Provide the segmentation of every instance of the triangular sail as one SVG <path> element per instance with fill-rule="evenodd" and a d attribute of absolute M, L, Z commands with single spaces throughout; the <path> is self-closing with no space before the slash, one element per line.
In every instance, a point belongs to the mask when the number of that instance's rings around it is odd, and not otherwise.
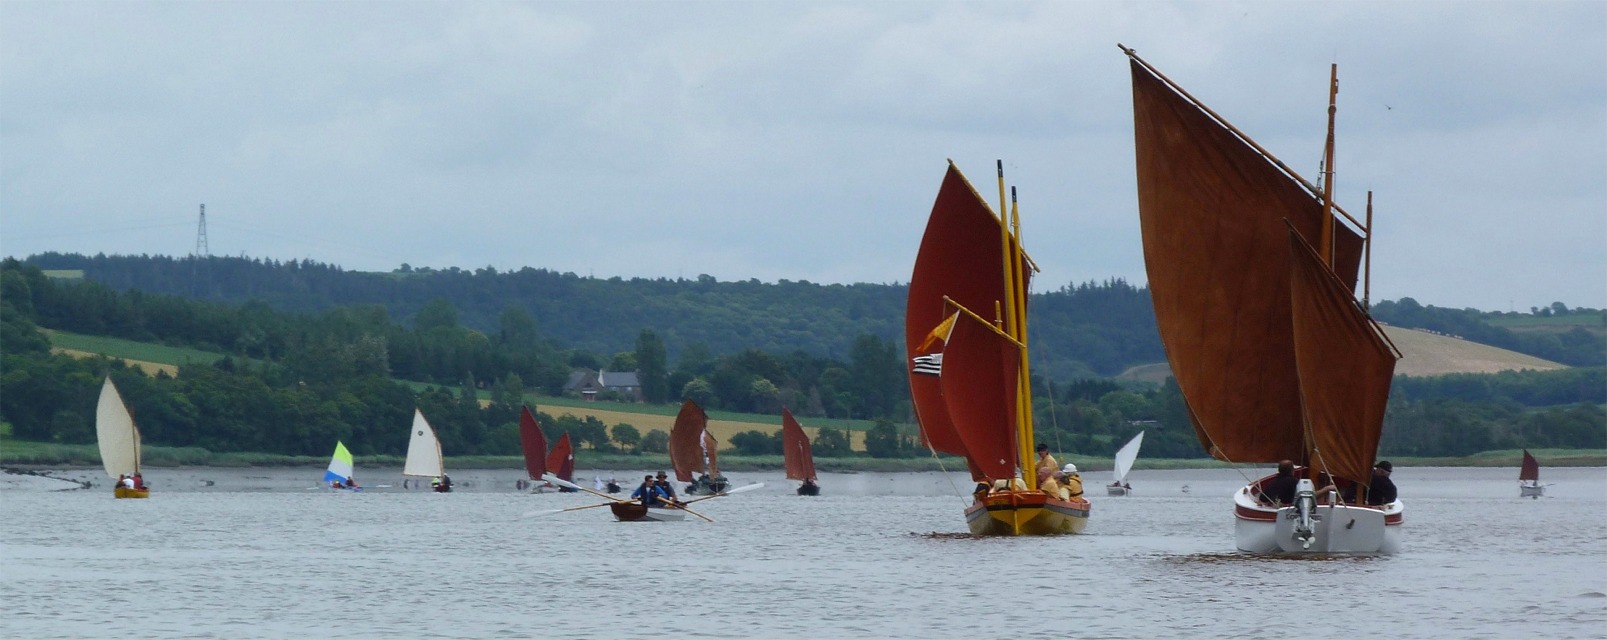
<path fill-rule="evenodd" d="M 572 481 L 574 473 L 574 457 L 569 435 L 566 431 L 553 447 L 546 460 L 546 469 L 564 481 Z"/>
<path fill-rule="evenodd" d="M 690 482 L 694 480 L 697 472 L 702 472 L 704 467 L 702 438 L 707 422 L 707 417 L 701 407 L 688 398 L 683 403 L 670 434 L 669 443 L 669 452 L 672 466 L 679 481 Z"/>
<path fill-rule="evenodd" d="M 938 372 L 948 355 L 941 350 L 921 349 L 929 334 L 953 312 L 944 301 L 945 296 L 966 308 L 989 315 L 1006 302 L 1003 244 L 1000 240 L 1002 223 L 953 164 L 949 164 L 931 212 L 911 276 L 906 311 L 906 348 L 912 399 L 924 442 L 937 451 L 970 458 L 967 447 L 948 412 Z M 1024 280 L 1029 271 L 1024 258 L 1018 271 Z M 971 466 L 973 478 L 986 476 L 977 466 Z"/>
<path fill-rule="evenodd" d="M 1133 58 L 1131 62 L 1139 210 L 1145 260 L 1156 317 L 1167 356 L 1203 445 L 1218 459 L 1246 462 L 1304 461 L 1306 453 L 1290 316 L 1290 258 L 1284 220 L 1304 237 L 1320 237 L 1324 203 L 1230 129 Z M 1361 252 L 1361 236 L 1343 225 L 1335 225 L 1335 271 L 1346 288 L 1354 288 Z"/>
<path fill-rule="evenodd" d="M 787 479 L 800 481 L 814 479 L 816 474 L 812 457 L 811 443 L 807 435 L 791 413 L 784 407 L 782 415 L 782 441 Z"/>
<path fill-rule="evenodd" d="M 1383 338 L 1382 333 L 1352 297 L 1347 287 L 1328 270 L 1313 247 L 1292 229 L 1287 232 L 1293 267 L 1290 278 L 1292 327 L 1304 422 L 1314 454 L 1311 462 L 1338 478 L 1346 478 L 1367 486 L 1370 482 L 1397 356 Z"/>
<path fill-rule="evenodd" d="M 344 483 L 348 482 L 354 474 L 354 462 L 352 456 L 342 442 L 337 441 L 330 463 L 322 480 L 327 483 L 337 481 Z"/>
<path fill-rule="evenodd" d="M 1115 453 L 1114 460 L 1113 474 L 1115 482 L 1120 483 L 1125 481 L 1125 477 L 1131 469 L 1139 453 L 1144 434 L 1144 432 L 1140 432 Z"/>
<path fill-rule="evenodd" d="M 539 424 L 528 406 L 522 406 L 519 425 L 521 445 L 528 477 L 533 480 L 540 480 L 548 468 L 545 458 L 547 454 L 547 445 L 545 437 Z"/>
<path fill-rule="evenodd" d="M 702 437 L 702 449 L 706 464 L 707 473 L 716 478 L 720 476 L 717 458 L 718 443 L 715 437 L 705 428 Z"/>
<path fill-rule="evenodd" d="M 443 472 L 442 455 L 439 442 L 434 430 L 428 423 L 419 409 L 415 410 L 403 474 L 408 476 L 431 477 L 441 476 Z"/>
<path fill-rule="evenodd" d="M 944 349 L 946 364 L 940 377 L 942 397 L 954 429 L 963 443 L 970 466 L 981 473 L 972 473 L 975 480 L 1012 478 L 1021 467 L 1016 431 L 1018 379 L 1021 362 L 1021 347 L 975 316 L 960 311 L 961 316 L 955 324 Z"/>
<path fill-rule="evenodd" d="M 1525 449 L 1523 453 L 1522 465 L 1520 471 L 1519 480 L 1538 482 L 1539 478 L 1539 466 L 1537 460 Z"/>
<path fill-rule="evenodd" d="M 106 377 L 97 403 L 96 422 L 97 439 L 104 468 L 109 477 L 115 479 L 123 475 L 131 475 L 140 471 L 140 452 L 138 432 L 131 415 L 112 381 Z"/>

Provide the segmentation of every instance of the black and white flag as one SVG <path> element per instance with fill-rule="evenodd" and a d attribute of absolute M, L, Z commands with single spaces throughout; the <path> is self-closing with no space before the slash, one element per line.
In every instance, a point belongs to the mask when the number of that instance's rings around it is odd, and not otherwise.
<path fill-rule="evenodd" d="M 913 364 L 912 373 L 916 374 L 931 375 L 940 375 L 943 353 L 939 353 L 917 356 L 912 359 Z"/>

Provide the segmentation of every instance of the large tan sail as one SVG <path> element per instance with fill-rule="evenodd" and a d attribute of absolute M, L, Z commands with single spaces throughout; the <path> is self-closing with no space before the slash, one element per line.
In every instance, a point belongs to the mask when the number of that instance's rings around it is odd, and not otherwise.
<path fill-rule="evenodd" d="M 437 477 L 443 474 L 442 454 L 439 442 L 434 430 L 428 423 L 420 410 L 415 409 L 403 475 L 425 477 Z"/>
<path fill-rule="evenodd" d="M 97 403 L 96 420 L 97 439 L 103 465 L 108 476 L 115 479 L 123 475 L 132 475 L 140 470 L 140 451 L 138 433 L 132 417 L 113 382 L 106 377 Z"/>

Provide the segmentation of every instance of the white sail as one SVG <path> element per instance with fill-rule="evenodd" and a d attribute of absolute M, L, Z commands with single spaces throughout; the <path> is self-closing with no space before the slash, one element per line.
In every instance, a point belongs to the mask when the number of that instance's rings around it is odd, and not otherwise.
<path fill-rule="evenodd" d="M 106 377 L 97 405 L 96 422 L 97 438 L 104 467 L 109 477 L 115 479 L 122 475 L 131 475 L 139 471 L 140 454 L 138 433 L 132 417 L 111 380 Z"/>
<path fill-rule="evenodd" d="M 434 431 L 419 410 L 415 409 L 415 412 L 403 474 L 409 476 L 436 477 L 442 475 L 443 468 L 440 445 Z"/>
<path fill-rule="evenodd" d="M 1113 475 L 1116 483 L 1123 483 L 1138 455 L 1144 433 L 1142 431 L 1115 453 Z"/>

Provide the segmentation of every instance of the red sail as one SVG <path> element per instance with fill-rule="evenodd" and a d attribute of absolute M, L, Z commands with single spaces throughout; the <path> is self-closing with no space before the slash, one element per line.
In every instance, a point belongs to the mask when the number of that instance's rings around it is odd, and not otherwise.
<path fill-rule="evenodd" d="M 573 481 L 574 460 L 570 436 L 566 431 L 560 438 L 547 457 L 546 463 L 549 470 L 562 480 Z"/>
<path fill-rule="evenodd" d="M 703 471 L 703 447 L 702 436 L 706 429 L 707 417 L 703 410 L 691 399 L 684 401 L 670 434 L 669 451 L 672 466 L 679 482 L 692 482 L 696 474 Z"/>
<path fill-rule="evenodd" d="M 717 441 L 713 435 L 707 431 L 706 426 L 703 435 L 703 451 L 706 457 L 707 469 L 709 474 L 714 477 L 720 477 L 717 460 Z"/>
<path fill-rule="evenodd" d="M 787 478 L 793 480 L 807 480 L 816 478 L 810 440 L 790 411 L 784 408 L 782 416 L 782 440 Z"/>
<path fill-rule="evenodd" d="M 1305 238 L 1320 238 L 1324 203 L 1218 120 L 1134 60 L 1130 63 L 1133 91 L 1138 200 L 1146 268 L 1157 322 L 1167 355 L 1202 444 L 1218 459 L 1245 462 L 1274 462 L 1282 459 L 1305 460 L 1306 448 L 1291 324 L 1290 259 L 1284 220 Z M 1341 224 L 1335 224 L 1335 271 L 1347 289 L 1354 289 L 1361 251 L 1360 235 Z"/>
<path fill-rule="evenodd" d="M 527 473 L 531 479 L 540 479 L 547 470 L 545 459 L 547 445 L 545 437 L 537 421 L 528 407 L 524 406 L 521 411 L 519 427 L 520 437 Z"/>
<path fill-rule="evenodd" d="M 955 430 L 965 447 L 970 465 L 981 473 L 972 472 L 975 480 L 1013 478 L 1020 467 L 1016 428 L 1018 380 L 1021 363 L 1019 346 L 972 315 L 961 313 L 948 339 L 940 378 L 943 399 Z"/>
<path fill-rule="evenodd" d="M 920 349 L 929 334 L 953 311 L 944 304 L 945 295 L 974 312 L 991 317 L 997 305 L 1005 304 L 1004 254 L 1001 239 L 1001 223 L 957 168 L 950 162 L 928 220 L 911 277 L 906 312 L 906 348 L 912 400 L 924 441 L 938 452 L 970 457 L 965 443 L 957 431 L 942 397 L 942 386 L 934 368 L 947 354 Z M 982 471 L 972 464 L 972 476 L 982 477 Z M 915 361 L 917 357 L 927 358 L 925 368 Z M 1029 273 L 1024 261 L 1019 273 Z"/>
<path fill-rule="evenodd" d="M 1523 453 L 1522 465 L 1520 470 L 1519 481 L 1539 481 L 1539 465 L 1535 458 L 1525 449 Z"/>
<path fill-rule="evenodd" d="M 1329 270 L 1315 250 L 1293 229 L 1287 230 L 1292 267 L 1290 286 L 1292 328 L 1304 421 L 1313 453 L 1311 462 L 1338 478 L 1346 478 L 1366 486 L 1370 484 L 1396 360 L 1396 354 L 1381 336 L 1381 331 L 1361 309 L 1346 286 Z"/>

